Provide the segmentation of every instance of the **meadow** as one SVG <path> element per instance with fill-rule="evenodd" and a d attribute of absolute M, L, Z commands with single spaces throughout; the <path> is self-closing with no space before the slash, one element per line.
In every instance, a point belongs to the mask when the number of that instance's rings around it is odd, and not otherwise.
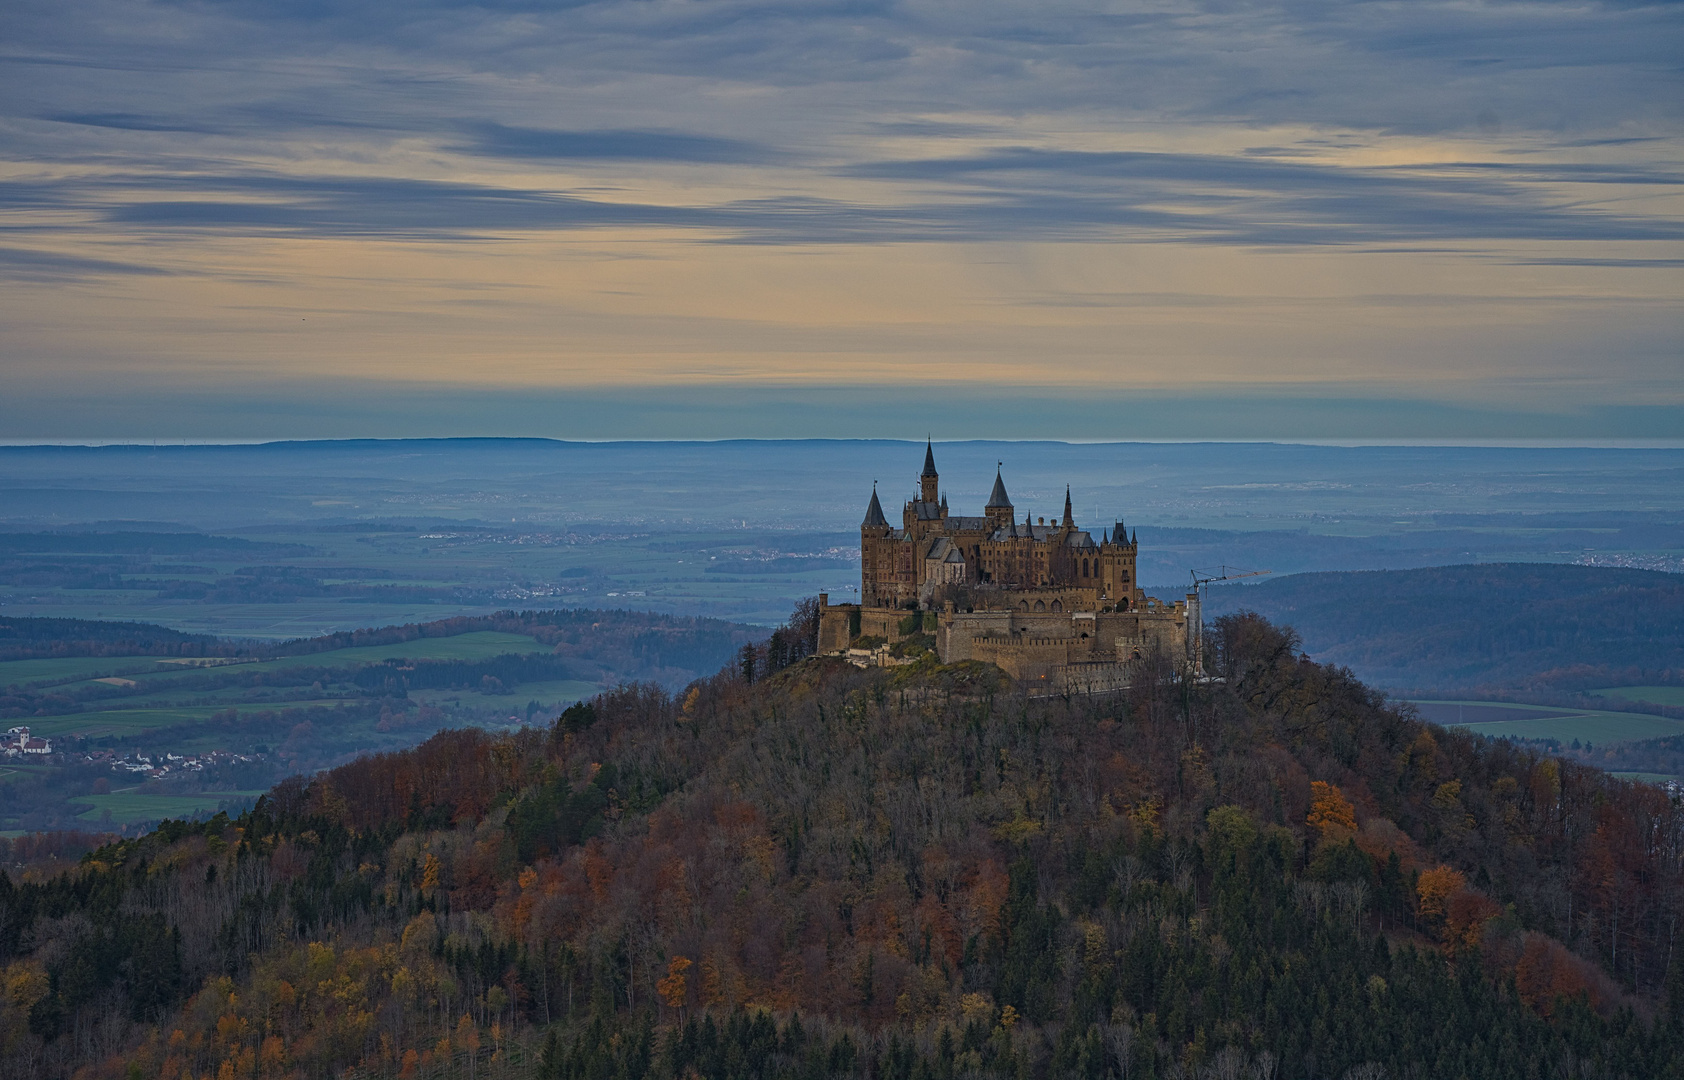
<path fill-rule="evenodd" d="M 201 667 L 172 663 L 147 657 L 78 657 L 20 660 L 0 662 L 0 686 L 54 683 L 80 676 L 87 683 L 109 675 L 131 679 L 184 677 L 201 672 L 217 675 L 236 667 L 241 673 L 301 667 L 350 667 L 396 659 L 476 661 L 508 654 L 520 655 L 548 651 L 532 636 L 494 631 L 477 631 L 448 637 L 431 637 L 385 645 L 353 647 L 260 660 Z"/>
<path fill-rule="evenodd" d="M 1414 700 L 1413 704 L 1424 718 L 1449 727 L 1457 727 L 1488 736 L 1513 739 L 1556 739 L 1565 745 L 1575 741 L 1599 745 L 1684 735 L 1684 721 L 1640 714 L 1594 710 L 1573 710 L 1469 700 L 1458 701 Z M 1502 718 L 1511 713 L 1514 719 Z"/>
<path fill-rule="evenodd" d="M 78 815 L 78 820 L 84 827 L 121 826 L 155 822 L 169 818 L 184 819 L 213 814 L 223 805 L 235 809 L 252 801 L 265 792 L 258 790 L 210 792 L 190 794 L 143 793 L 137 789 L 126 789 L 103 795 L 88 795 L 76 797 L 73 804 L 89 803 L 89 809 Z"/>
<path fill-rule="evenodd" d="M 153 673 L 169 670 L 169 666 L 163 665 L 148 657 L 68 657 L 59 658 L 0 661 L 0 687 L 13 686 L 81 677 L 89 679 L 118 675 L 131 678 L 140 673 Z"/>
<path fill-rule="evenodd" d="M 1591 691 L 1595 696 L 1613 698 L 1628 701 L 1684 708 L 1684 687 L 1674 686 L 1624 686 Z"/>

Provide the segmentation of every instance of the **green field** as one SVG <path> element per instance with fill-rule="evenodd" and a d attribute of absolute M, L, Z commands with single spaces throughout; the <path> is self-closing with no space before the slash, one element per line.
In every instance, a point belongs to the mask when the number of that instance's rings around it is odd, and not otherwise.
<path fill-rule="evenodd" d="M 302 701 L 265 702 L 241 704 L 190 706 L 163 708 L 134 708 L 84 712 L 57 716 L 28 718 L 25 722 L 33 734 L 49 737 L 76 736 L 99 737 L 108 736 L 131 737 L 155 730 L 207 721 L 212 714 L 226 708 L 237 708 L 241 714 L 262 711 L 274 711 L 318 705 L 332 707 L 342 703 L 342 699 L 318 699 Z"/>
<path fill-rule="evenodd" d="M 531 636 L 490 631 L 479 631 L 448 637 L 423 638 L 398 644 L 347 648 L 246 664 L 203 667 L 166 663 L 150 657 L 77 657 L 0 662 L 0 687 L 81 676 L 86 679 L 116 675 L 132 678 L 143 675 L 158 677 L 179 676 L 202 671 L 217 672 L 232 669 L 251 671 L 304 666 L 341 667 L 380 662 L 390 659 L 481 660 L 509 653 L 524 655 L 548 650 Z"/>
<path fill-rule="evenodd" d="M 461 690 L 417 690 L 410 693 L 411 698 L 426 704 L 469 698 L 478 707 L 505 709 L 509 712 L 524 716 L 525 705 L 535 700 L 545 707 L 570 704 L 601 692 L 602 687 L 594 683 L 575 680 L 554 680 L 519 684 L 507 694 L 491 695 L 475 693 L 466 696 Z"/>
<path fill-rule="evenodd" d="M 1628 686 L 1593 691 L 1594 696 L 1614 698 L 1629 701 L 1677 707 L 1684 707 L 1684 687 L 1670 686 Z"/>
<path fill-rule="evenodd" d="M 5 661 L 0 663 L 0 687 L 81 676 L 91 678 L 122 674 L 131 677 L 133 672 L 154 672 L 160 670 L 156 660 L 146 657 L 71 657 L 63 658 Z"/>
<path fill-rule="evenodd" d="M 1663 784 L 1681 779 L 1679 777 L 1666 774 L 1644 772 L 1616 771 L 1609 774 L 1624 779 L 1659 784 Z"/>
<path fill-rule="evenodd" d="M 506 654 L 524 654 L 549 651 L 533 637 L 493 631 L 478 631 L 449 637 L 422 638 L 397 644 L 347 648 L 265 661 L 248 667 L 263 670 L 302 666 L 338 667 L 380 662 L 391 659 L 438 660 L 483 660 Z"/>
<path fill-rule="evenodd" d="M 1684 722 L 1640 714 L 1591 710 L 1570 710 L 1484 701 L 1438 701 L 1420 700 L 1413 703 L 1419 706 L 1462 706 L 1484 711 L 1497 709 L 1513 711 L 1520 715 L 1515 720 L 1490 720 L 1462 723 L 1440 720 L 1445 726 L 1458 727 L 1497 738 L 1539 739 L 1554 738 L 1566 744 L 1575 740 L 1597 744 L 1635 741 L 1684 734 Z"/>
<path fill-rule="evenodd" d="M 110 813 L 109 824 L 117 826 L 160 821 L 166 818 L 185 818 L 197 813 L 214 813 L 220 804 L 233 800 L 254 799 L 265 792 L 261 791 L 235 791 L 198 794 L 143 794 L 132 791 L 118 791 L 105 795 L 77 796 L 73 802 L 90 804 L 91 808 L 79 815 L 78 820 L 90 825 L 103 824 L 106 810 Z"/>

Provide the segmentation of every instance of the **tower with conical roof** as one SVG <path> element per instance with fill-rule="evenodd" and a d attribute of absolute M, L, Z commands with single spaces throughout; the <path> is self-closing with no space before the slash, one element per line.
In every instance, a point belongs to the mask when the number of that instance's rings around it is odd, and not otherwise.
<path fill-rule="evenodd" d="M 926 456 L 920 478 L 920 496 L 923 502 L 935 505 L 939 499 L 939 478 L 933 458 L 933 440 L 927 441 Z"/>
<path fill-rule="evenodd" d="M 1006 528 L 1014 523 L 1014 508 L 1006 490 L 1000 470 L 1003 463 L 997 463 L 997 474 L 989 500 L 985 508 L 985 516 L 994 528 Z"/>
<path fill-rule="evenodd" d="M 861 525 L 862 533 L 874 536 L 880 536 L 889 531 L 889 525 L 881 507 L 876 488 L 874 484 L 866 515 Z"/>

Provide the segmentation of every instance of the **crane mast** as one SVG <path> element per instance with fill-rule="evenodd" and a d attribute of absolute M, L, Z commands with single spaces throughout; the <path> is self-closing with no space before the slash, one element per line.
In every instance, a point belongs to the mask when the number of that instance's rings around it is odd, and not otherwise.
<path fill-rule="evenodd" d="M 1245 570 L 1225 565 L 1190 570 L 1193 590 L 1189 595 L 1189 623 L 1193 638 L 1193 649 L 1194 663 L 1202 669 L 1202 644 L 1203 602 L 1208 584 L 1215 582 L 1235 580 L 1271 574 L 1270 570 Z"/>

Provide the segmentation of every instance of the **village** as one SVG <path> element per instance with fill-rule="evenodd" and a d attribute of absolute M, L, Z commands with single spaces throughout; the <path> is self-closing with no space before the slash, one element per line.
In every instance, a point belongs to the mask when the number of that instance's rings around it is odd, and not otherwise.
<path fill-rule="evenodd" d="M 97 749 L 70 756 L 60 751 L 56 759 L 70 758 L 60 764 L 105 764 L 113 771 L 151 779 L 156 779 L 204 771 L 210 767 L 263 761 L 262 755 L 237 753 L 225 750 L 213 750 L 197 754 L 168 752 L 147 754 L 136 751 L 121 754 L 109 749 Z M 55 761 L 55 753 L 51 739 L 33 735 L 27 726 L 13 726 L 0 737 L 0 755 L 13 759 L 28 757 Z"/>

